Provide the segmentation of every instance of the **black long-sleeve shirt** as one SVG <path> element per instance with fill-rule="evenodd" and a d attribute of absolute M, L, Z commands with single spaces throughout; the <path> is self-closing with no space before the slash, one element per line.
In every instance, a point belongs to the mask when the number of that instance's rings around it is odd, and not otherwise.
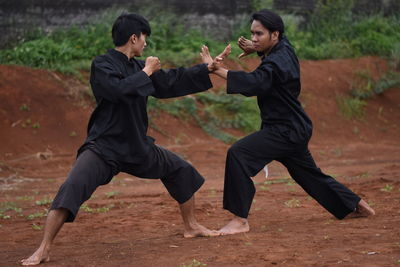
<path fill-rule="evenodd" d="M 136 163 L 142 163 L 149 151 L 150 146 L 154 144 L 154 139 L 147 135 L 148 124 L 147 107 L 147 99 L 149 95 L 159 98 L 167 98 L 181 96 L 203 91 L 212 87 L 207 66 L 202 64 L 187 68 L 179 68 L 159 71 L 150 76 L 143 72 L 144 61 L 133 59 L 128 60 L 126 55 L 114 49 L 110 49 L 107 54 L 96 57 L 92 63 L 90 82 L 97 104 L 89 120 L 87 138 L 81 149 L 88 145 L 93 146 L 106 160 Z"/>
<path fill-rule="evenodd" d="M 254 71 L 249 73 L 242 71 L 229 71 L 227 78 L 227 92 L 231 94 L 239 93 L 245 96 L 257 96 L 257 100 L 261 115 L 262 127 L 271 127 L 276 129 L 282 134 L 287 136 L 292 142 L 299 143 L 304 143 L 308 141 L 312 133 L 312 123 L 302 107 L 298 99 L 301 90 L 300 75 L 300 68 L 298 60 L 292 47 L 286 38 L 284 38 L 276 44 L 268 55 L 263 57 L 260 65 Z"/>

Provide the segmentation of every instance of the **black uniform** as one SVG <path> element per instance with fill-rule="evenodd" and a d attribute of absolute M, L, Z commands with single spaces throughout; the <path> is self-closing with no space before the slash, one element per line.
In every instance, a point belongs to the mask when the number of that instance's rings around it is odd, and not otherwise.
<path fill-rule="evenodd" d="M 61 187 L 53 202 L 51 209 L 65 208 L 71 212 L 66 222 L 73 221 L 82 203 L 87 200 L 98 186 L 106 184 L 120 171 L 144 178 L 160 178 L 173 198 L 180 203 L 186 202 L 200 187 L 205 180 L 191 165 L 175 154 L 154 144 L 155 140 L 147 135 L 148 124 L 147 107 L 147 99 L 149 95 L 159 98 L 177 97 L 203 91 L 212 87 L 207 66 L 203 64 L 188 68 L 182 68 L 158 71 L 149 77 L 143 72 L 144 62 L 134 59 L 129 59 L 122 53 L 112 49 L 106 54 L 95 58 L 92 64 L 90 81 L 97 105 L 91 116 L 88 126 L 88 135 L 86 141 L 78 151 L 78 158 L 66 181 Z"/>
<path fill-rule="evenodd" d="M 254 133 L 238 141 L 228 150 L 226 163 L 223 207 L 241 218 L 247 218 L 256 191 L 251 177 L 255 176 L 264 166 L 273 160 L 281 162 L 288 170 L 293 179 L 309 194 L 314 198 L 325 208 L 335 216 L 340 219 L 355 210 L 360 198 L 346 187 L 331 177 L 324 174 L 316 165 L 308 149 L 308 143 L 312 134 L 312 122 L 306 114 L 298 100 L 301 88 L 300 79 L 300 66 L 294 51 L 287 39 L 285 37 L 275 45 L 268 55 L 262 58 L 262 62 L 255 71 L 248 73 L 241 71 L 229 71 L 227 78 L 227 92 L 231 94 L 238 93 L 247 96 L 257 96 L 258 105 L 260 109 L 262 124 L 261 130 Z"/>

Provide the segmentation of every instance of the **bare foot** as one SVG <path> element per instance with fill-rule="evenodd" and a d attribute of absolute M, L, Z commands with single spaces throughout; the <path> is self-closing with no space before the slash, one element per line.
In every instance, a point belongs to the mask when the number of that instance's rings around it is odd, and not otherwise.
<path fill-rule="evenodd" d="M 222 235 L 228 235 L 240 233 L 248 232 L 250 228 L 247 219 L 239 217 L 235 217 L 227 224 L 222 228 L 218 232 Z"/>
<path fill-rule="evenodd" d="M 368 205 L 368 203 L 361 199 L 357 206 L 355 211 L 346 216 L 346 220 L 348 218 L 354 218 L 367 217 L 375 215 L 375 211 Z"/>
<path fill-rule="evenodd" d="M 214 230 L 210 230 L 203 226 L 197 223 L 196 223 L 189 228 L 184 230 L 184 236 L 185 238 L 202 237 L 206 237 L 219 236 L 220 234 L 219 232 Z"/>
<path fill-rule="evenodd" d="M 49 249 L 45 249 L 40 247 L 40 248 L 35 251 L 29 258 L 21 260 L 21 264 L 26 266 L 29 265 L 37 265 L 43 262 L 47 262 L 50 261 L 49 253 Z"/>

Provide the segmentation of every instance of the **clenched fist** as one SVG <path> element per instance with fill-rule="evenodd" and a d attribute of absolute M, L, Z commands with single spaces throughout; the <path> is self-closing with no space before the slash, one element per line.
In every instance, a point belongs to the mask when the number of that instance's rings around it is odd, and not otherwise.
<path fill-rule="evenodd" d="M 143 69 L 144 72 L 149 76 L 150 76 L 155 72 L 156 72 L 161 69 L 161 64 L 159 58 L 157 57 L 149 56 L 151 57 L 147 57 L 145 62 L 145 66 Z"/>

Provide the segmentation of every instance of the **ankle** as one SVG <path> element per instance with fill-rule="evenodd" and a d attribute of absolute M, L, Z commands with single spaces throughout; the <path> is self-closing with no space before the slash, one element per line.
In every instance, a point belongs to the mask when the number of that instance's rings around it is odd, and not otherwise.
<path fill-rule="evenodd" d="M 236 216 L 232 219 L 235 221 L 243 225 L 248 224 L 248 222 L 247 218 L 244 218 Z"/>
<path fill-rule="evenodd" d="M 43 251 L 44 252 L 49 252 L 51 247 L 51 243 L 49 242 L 42 242 L 39 247 L 39 249 Z"/>

